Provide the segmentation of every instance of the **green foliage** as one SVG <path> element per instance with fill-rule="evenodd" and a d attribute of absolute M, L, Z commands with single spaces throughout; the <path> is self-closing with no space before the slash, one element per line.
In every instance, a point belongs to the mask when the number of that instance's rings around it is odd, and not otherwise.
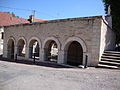
<path fill-rule="evenodd" d="M 106 15 L 108 12 L 108 7 L 110 4 L 110 0 L 101 0 L 104 2 L 105 10 Z"/>
<path fill-rule="evenodd" d="M 116 43 L 120 42 L 120 0 L 102 0 L 104 3 L 106 14 L 108 13 L 108 6 L 110 5 L 111 12 L 112 18 L 112 26 L 114 27 L 112 27 L 115 33 L 116 33 L 116 38 L 117 36 L 116 41 Z"/>
<path fill-rule="evenodd" d="M 12 11 L 12 17 L 16 17 L 19 18 L 19 16 L 16 16 Z"/>
<path fill-rule="evenodd" d="M 13 18 L 14 17 L 20 18 L 21 17 L 17 16 L 12 12 L 13 13 L 9 12 L 4 12 L 7 13 L 11 13 Z"/>
<path fill-rule="evenodd" d="M 12 11 L 12 17 L 15 17 L 15 15 Z"/>

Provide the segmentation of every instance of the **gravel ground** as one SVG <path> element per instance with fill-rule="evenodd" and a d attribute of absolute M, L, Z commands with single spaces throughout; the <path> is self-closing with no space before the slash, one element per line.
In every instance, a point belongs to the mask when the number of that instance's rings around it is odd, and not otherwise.
<path fill-rule="evenodd" d="M 0 90 L 120 90 L 120 70 L 106 69 L 97 68 L 91 67 L 86 69 L 76 68 L 57 68 L 41 66 L 33 65 L 22 64 L 18 63 L 2 61 L 0 59 Z"/>

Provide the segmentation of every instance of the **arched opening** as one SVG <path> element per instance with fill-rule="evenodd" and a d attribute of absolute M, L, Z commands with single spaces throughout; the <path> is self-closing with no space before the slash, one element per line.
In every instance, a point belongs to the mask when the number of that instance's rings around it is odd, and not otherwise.
<path fill-rule="evenodd" d="M 39 45 L 38 41 L 34 39 L 35 40 L 31 40 L 29 44 L 29 58 L 34 58 L 34 55 L 36 59 L 39 59 Z"/>
<path fill-rule="evenodd" d="M 7 57 L 11 59 L 14 59 L 14 41 L 11 39 L 9 39 L 7 46 Z"/>
<path fill-rule="evenodd" d="M 26 57 L 25 56 L 25 45 L 26 47 L 25 42 L 23 39 L 20 39 L 18 42 L 17 49 L 18 53 L 17 51 L 18 56 Z"/>
<path fill-rule="evenodd" d="M 47 41 L 44 48 L 45 54 L 45 60 L 47 61 L 56 62 L 57 64 L 58 56 L 58 47 L 57 43 L 53 40 L 48 40 L 50 41 Z"/>
<path fill-rule="evenodd" d="M 71 42 L 68 46 L 67 53 L 67 64 L 75 66 L 81 65 L 83 61 L 83 51 L 82 47 L 79 42 L 75 41 Z"/>

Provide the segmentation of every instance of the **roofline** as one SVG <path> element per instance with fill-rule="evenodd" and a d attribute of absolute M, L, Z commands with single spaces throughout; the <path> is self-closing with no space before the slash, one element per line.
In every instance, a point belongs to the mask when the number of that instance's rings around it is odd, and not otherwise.
<path fill-rule="evenodd" d="M 28 25 L 39 24 L 37 23 L 42 24 L 52 23 L 59 22 L 64 22 L 68 21 L 81 20 L 91 20 L 95 19 L 102 18 L 102 15 L 98 16 L 94 16 L 84 17 L 70 18 L 62 19 L 58 19 L 46 21 L 42 21 L 30 23 L 24 23 L 12 25 L 4 26 L 5 27 L 17 26 L 24 25 Z"/>

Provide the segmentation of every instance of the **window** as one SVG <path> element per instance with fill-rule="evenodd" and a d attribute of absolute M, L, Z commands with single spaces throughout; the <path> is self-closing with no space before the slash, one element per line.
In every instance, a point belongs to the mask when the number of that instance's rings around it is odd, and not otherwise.
<path fill-rule="evenodd" d="M 4 37 L 4 32 L 2 32 L 1 35 L 1 39 L 5 38 Z"/>

